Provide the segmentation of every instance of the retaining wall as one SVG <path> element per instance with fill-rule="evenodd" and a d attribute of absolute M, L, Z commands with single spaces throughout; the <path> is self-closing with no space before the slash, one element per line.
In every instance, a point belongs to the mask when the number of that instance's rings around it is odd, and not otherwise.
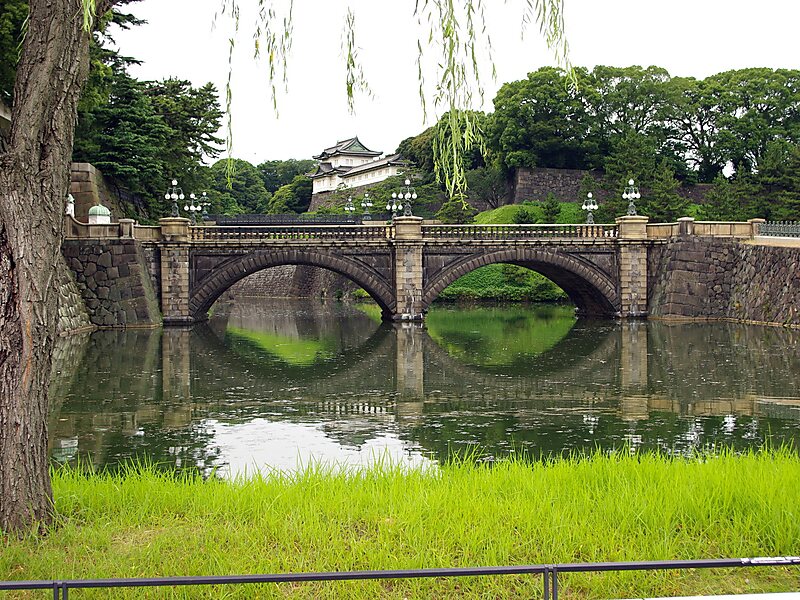
<path fill-rule="evenodd" d="M 93 241 L 68 239 L 63 242 L 62 251 L 72 271 L 92 324 L 101 327 L 118 327 L 154 325 L 161 322 L 157 299 L 151 283 L 141 244 L 133 239 L 106 239 Z"/>
<path fill-rule="evenodd" d="M 650 315 L 659 318 L 722 319 L 800 327 L 800 247 L 783 247 L 742 242 L 726 239 L 696 236 L 673 238 L 664 245 L 651 247 L 648 256 Z"/>

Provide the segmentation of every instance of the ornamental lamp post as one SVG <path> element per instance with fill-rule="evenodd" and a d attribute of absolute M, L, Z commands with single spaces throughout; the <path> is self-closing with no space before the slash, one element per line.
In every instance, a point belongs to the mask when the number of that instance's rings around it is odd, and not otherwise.
<path fill-rule="evenodd" d="M 198 200 L 198 206 L 200 206 L 202 210 L 201 218 L 204 222 L 209 220 L 209 215 L 207 211 L 208 207 L 210 207 L 211 203 L 208 199 L 207 192 L 203 191 L 201 196 Z"/>
<path fill-rule="evenodd" d="M 627 216 L 636 216 L 637 214 L 635 204 L 635 200 L 640 199 L 641 195 L 638 188 L 634 184 L 634 180 L 629 178 L 628 184 L 623 193 L 622 198 L 629 201 L 627 212 Z"/>
<path fill-rule="evenodd" d="M 597 202 L 593 198 L 593 194 L 589 192 L 580 209 L 587 211 L 586 223 L 590 225 L 594 225 L 594 219 L 593 212 L 599 209 Z"/>
<path fill-rule="evenodd" d="M 402 200 L 402 196 L 397 194 L 399 193 L 393 192 L 391 196 L 391 200 L 387 203 L 386 208 L 387 212 L 391 212 L 389 223 L 392 223 L 397 216 L 398 211 L 403 210 Z"/>
<path fill-rule="evenodd" d="M 165 200 L 172 200 L 171 216 L 174 218 L 180 216 L 178 204 L 178 200 L 183 201 L 185 198 L 182 188 L 179 187 L 176 178 L 171 181 L 171 186 L 165 194 L 164 196 Z"/>
<path fill-rule="evenodd" d="M 371 221 L 371 215 L 369 210 L 373 205 L 372 201 L 370 200 L 369 193 L 365 191 L 364 198 L 361 203 L 363 211 L 362 217 L 362 221 Z"/>
<path fill-rule="evenodd" d="M 398 207 L 398 210 L 403 210 L 403 216 L 408 217 L 413 216 L 412 211 L 412 201 L 415 201 L 418 197 L 415 190 L 411 185 L 411 182 L 407 177 L 404 182 L 405 188 L 396 194 L 392 194 L 393 199 L 396 196 L 401 203 Z M 403 208 L 402 201 L 405 201 L 405 208 Z"/>
<path fill-rule="evenodd" d="M 352 218 L 353 214 L 355 210 L 355 207 L 351 196 L 348 196 L 348 197 L 345 204 L 344 209 L 347 215 L 348 215 Z"/>
<path fill-rule="evenodd" d="M 197 225 L 196 214 L 202 210 L 202 207 L 198 201 L 196 205 L 194 200 L 197 200 L 196 194 L 192 193 L 189 195 L 190 199 L 190 203 L 183 206 L 184 211 L 188 212 L 190 216 L 192 226 Z"/>

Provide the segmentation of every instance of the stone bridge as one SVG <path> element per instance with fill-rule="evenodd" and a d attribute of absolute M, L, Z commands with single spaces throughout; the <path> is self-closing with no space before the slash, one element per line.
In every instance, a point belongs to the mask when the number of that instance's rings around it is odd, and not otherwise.
<path fill-rule="evenodd" d="M 648 217 L 626 216 L 609 225 L 453 225 L 429 224 L 417 217 L 397 217 L 392 224 L 272 226 L 193 226 L 184 218 L 164 218 L 155 226 L 140 226 L 127 219 L 109 225 L 86 225 L 67 217 L 64 252 L 96 325 L 114 326 L 146 323 L 189 324 L 205 320 L 213 302 L 236 282 L 261 269 L 283 265 L 310 265 L 340 273 L 364 289 L 380 305 L 385 320 L 420 321 L 435 298 L 453 281 L 477 268 L 494 263 L 508 263 L 530 268 L 548 277 L 565 291 L 582 315 L 620 318 L 643 317 L 655 312 L 650 299 L 655 294 L 663 304 L 664 271 L 669 255 L 658 248 L 672 240 L 700 236 L 721 238 L 737 243 L 754 238 L 759 223 L 696 223 L 690 217 L 671 224 L 648 224 Z M 676 289 L 673 300 L 693 291 L 669 280 Z M 653 291 L 653 283 L 661 281 L 661 289 Z M 697 265 L 703 266 L 701 258 L 694 257 Z"/>

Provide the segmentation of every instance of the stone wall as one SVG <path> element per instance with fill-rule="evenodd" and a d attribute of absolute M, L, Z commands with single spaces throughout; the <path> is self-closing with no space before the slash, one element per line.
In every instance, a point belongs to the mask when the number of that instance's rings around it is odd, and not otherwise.
<path fill-rule="evenodd" d="M 513 203 L 519 204 L 525 201 L 543 201 L 549 193 L 553 193 L 560 202 L 583 202 L 580 188 L 581 182 L 586 174 L 592 175 L 598 186 L 595 195 L 598 200 L 602 201 L 609 195 L 599 187 L 603 172 L 582 170 L 542 168 L 518 168 L 514 174 L 511 198 Z M 691 186 L 682 186 L 676 191 L 693 203 L 703 203 L 708 192 L 714 187 L 710 184 L 699 184 Z"/>
<path fill-rule="evenodd" d="M 85 240 L 64 240 L 62 252 L 75 276 L 76 282 L 88 312 L 91 323 L 100 327 L 120 327 L 153 325 L 161 322 L 156 296 L 153 290 L 140 243 L 132 239 L 111 239 L 107 240 L 95 240 L 90 243 Z"/>
<path fill-rule="evenodd" d="M 301 265 L 285 265 L 261 270 L 243 279 L 231 287 L 228 297 L 244 296 L 278 298 L 312 298 L 329 297 L 333 298 L 350 295 L 359 288 L 352 281 L 332 271 L 316 267 Z"/>
<path fill-rule="evenodd" d="M 91 321 L 79 289 L 76 283 L 73 272 L 69 269 L 64 269 L 60 265 L 56 272 L 59 279 L 59 298 L 58 313 L 57 334 L 61 336 L 79 331 L 91 329 L 94 327 Z"/>
<path fill-rule="evenodd" d="M 580 195 L 580 185 L 583 178 L 588 172 L 594 179 L 599 181 L 601 173 L 593 171 L 566 169 L 538 168 L 531 169 L 527 168 L 518 168 L 514 174 L 513 185 L 513 203 L 519 204 L 525 201 L 543 201 L 549 193 L 553 193 L 559 201 L 565 202 L 570 201 L 577 201 Z"/>
<path fill-rule="evenodd" d="M 800 247 L 779 247 L 758 245 L 717 238 L 688 236 L 683 238 L 674 238 L 665 245 L 651 248 L 648 257 L 650 312 L 653 317 L 678 318 L 723 319 L 779 325 L 800 326 Z"/>
<path fill-rule="evenodd" d="M 94 205 L 101 203 L 112 211 L 112 220 L 116 221 L 121 217 L 125 217 L 125 212 L 119 200 L 120 190 L 111 184 L 92 164 L 73 162 L 71 166 L 70 177 L 70 192 L 75 200 L 75 219 L 81 222 L 88 223 L 88 211 Z"/>

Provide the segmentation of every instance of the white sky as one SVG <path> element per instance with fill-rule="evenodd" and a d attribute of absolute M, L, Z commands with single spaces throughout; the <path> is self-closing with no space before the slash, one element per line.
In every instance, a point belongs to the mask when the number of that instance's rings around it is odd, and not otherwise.
<path fill-rule="evenodd" d="M 371 149 L 392 153 L 402 139 L 419 133 L 435 120 L 431 114 L 425 125 L 418 95 L 416 56 L 417 27 L 412 16 L 415 0 L 295 0 L 293 50 L 289 65 L 289 92 L 279 96 L 279 116 L 275 116 L 267 87 L 265 66 L 252 61 L 252 15 L 246 9 L 257 0 L 239 0 L 243 9 L 233 68 L 233 108 L 234 156 L 256 163 L 269 159 L 308 158 L 339 140 L 356 135 Z M 800 0 L 565 0 L 567 33 L 573 65 L 591 68 L 597 64 L 620 66 L 653 64 L 667 68 L 672 75 L 702 77 L 726 70 L 749 67 L 798 68 Z M 129 8 L 149 24 L 114 34 L 122 52 L 145 62 L 131 71 L 139 79 L 161 79 L 172 76 L 190 80 L 197 87 L 211 80 L 223 95 L 228 74 L 228 39 L 231 34 L 230 22 L 223 16 L 212 30 L 212 23 L 222 0 L 145 0 Z M 533 28 L 520 40 L 520 7 L 525 0 L 483 0 L 492 8 L 489 18 L 498 80 L 492 82 L 489 69 L 484 69 L 487 94 L 483 110 L 492 110 L 491 101 L 501 83 L 521 79 L 541 66 L 555 62 Z M 361 61 L 375 97 L 356 99 L 356 115 L 349 114 L 346 102 L 341 41 L 346 6 L 350 4 L 355 12 Z"/>

